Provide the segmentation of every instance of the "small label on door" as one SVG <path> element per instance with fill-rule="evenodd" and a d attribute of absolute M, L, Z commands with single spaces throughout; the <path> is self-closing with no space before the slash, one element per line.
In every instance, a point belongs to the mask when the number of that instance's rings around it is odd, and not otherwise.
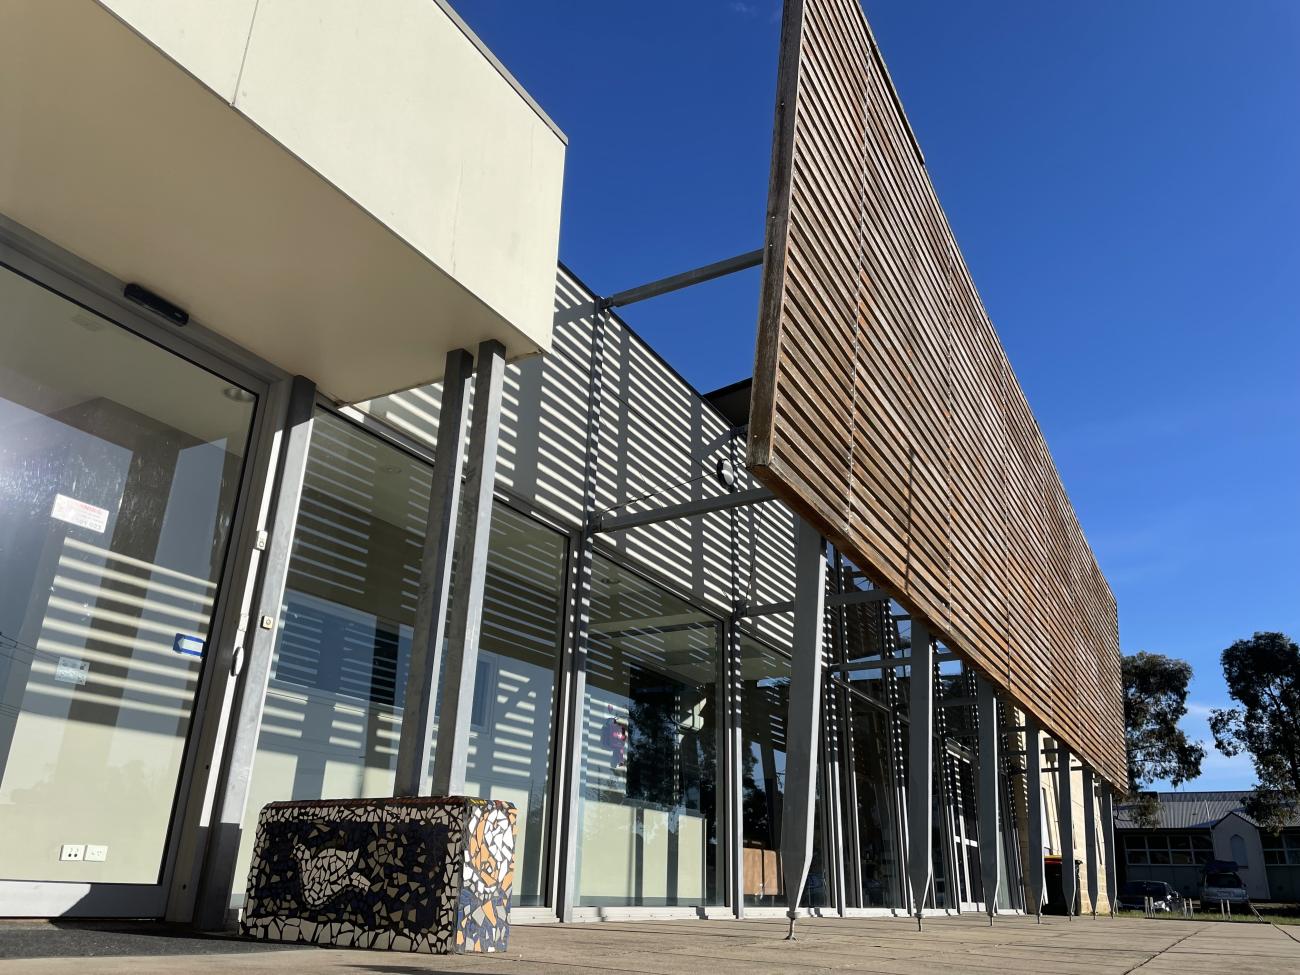
<path fill-rule="evenodd" d="M 204 652 L 204 641 L 196 636 L 179 633 L 174 637 L 173 649 L 176 653 L 198 657 L 202 657 Z"/>
<path fill-rule="evenodd" d="M 75 658 L 60 657 L 56 667 L 55 676 L 56 681 L 78 685 L 86 685 L 89 667 L 89 663 Z"/>
<path fill-rule="evenodd" d="M 51 514 L 53 518 L 100 533 L 105 530 L 109 514 L 108 510 L 58 493 L 55 498 Z"/>

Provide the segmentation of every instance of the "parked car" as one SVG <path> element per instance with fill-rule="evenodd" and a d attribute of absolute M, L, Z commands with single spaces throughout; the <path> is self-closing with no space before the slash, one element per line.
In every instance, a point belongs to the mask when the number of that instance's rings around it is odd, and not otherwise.
<path fill-rule="evenodd" d="M 1123 884 L 1120 888 L 1117 900 L 1118 907 L 1122 910 L 1130 910 L 1145 911 L 1145 899 L 1151 897 L 1154 911 L 1172 912 L 1181 908 L 1183 897 L 1167 883 L 1160 881 L 1131 881 Z"/>
<path fill-rule="evenodd" d="M 1203 878 L 1200 899 L 1202 910 L 1213 909 L 1223 900 L 1231 904 L 1245 904 L 1250 899 L 1243 881 L 1235 871 L 1220 870 L 1218 871 L 1207 871 Z"/>

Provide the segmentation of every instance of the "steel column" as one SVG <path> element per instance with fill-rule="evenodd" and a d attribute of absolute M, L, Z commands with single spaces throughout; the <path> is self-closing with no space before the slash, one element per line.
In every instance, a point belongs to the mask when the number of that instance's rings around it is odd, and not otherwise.
<path fill-rule="evenodd" d="M 1027 910 L 1035 914 L 1041 924 L 1042 908 L 1046 900 L 1044 865 L 1044 850 L 1042 788 L 1042 729 L 1037 720 L 1027 715 L 1025 731 L 1026 746 L 1025 751 L 1028 850 L 1027 893 Z"/>
<path fill-rule="evenodd" d="M 568 636 L 563 657 L 557 709 L 560 718 L 555 756 L 554 815 L 557 842 L 553 883 L 556 910 L 561 921 L 572 922 L 579 897 L 577 861 L 582 798 L 581 785 L 584 755 L 585 702 L 594 552 L 594 535 L 590 525 L 595 515 L 603 399 L 607 313 L 597 310 L 592 316 L 592 346 L 583 465 L 583 513 L 587 523 L 572 535 L 567 593 L 567 614 Z"/>
<path fill-rule="evenodd" d="M 1082 772 L 1084 809 L 1085 859 L 1086 881 L 1090 902 L 1091 915 L 1095 918 L 1097 911 L 1097 899 L 1099 895 L 1096 823 L 1096 793 L 1094 771 L 1090 765 L 1085 764 Z"/>
<path fill-rule="evenodd" d="M 724 717 L 721 730 L 724 742 L 722 766 L 725 772 L 725 790 L 717 790 L 722 802 L 723 815 L 722 846 L 726 897 L 737 918 L 744 918 L 744 864 L 743 860 L 744 816 L 742 698 L 743 679 L 739 637 L 736 622 L 724 623 L 723 632 L 724 671 L 725 679 L 721 697 Z"/>
<path fill-rule="evenodd" d="M 908 848 L 908 868 L 913 904 L 919 929 L 921 925 L 925 901 L 933 878 L 932 851 L 932 823 L 934 684 L 933 650 L 928 629 L 920 620 L 913 618 L 911 625 L 909 708 Z"/>
<path fill-rule="evenodd" d="M 979 753 L 978 822 L 983 893 L 990 924 L 997 911 L 997 902 L 1002 883 L 1002 863 L 999 790 L 1000 750 L 1000 730 L 997 713 L 997 701 L 992 684 L 982 676 L 976 676 Z"/>
<path fill-rule="evenodd" d="M 1060 834 L 1062 867 L 1062 891 L 1067 907 L 1067 917 L 1073 918 L 1076 897 L 1075 852 L 1073 828 L 1073 797 L 1071 763 L 1071 754 L 1067 745 L 1058 742 L 1057 754 L 1058 794 L 1058 829 Z"/>
<path fill-rule="evenodd" d="M 437 438 L 410 654 L 409 675 L 405 691 L 394 787 L 394 796 L 416 796 L 426 794 L 433 742 L 437 683 L 441 664 L 461 491 L 461 472 L 470 402 L 469 387 L 473 365 L 472 356 L 463 349 L 449 351 L 446 359 Z"/>
<path fill-rule="evenodd" d="M 860 833 L 858 826 L 858 806 L 856 732 L 850 693 L 846 687 L 833 684 L 840 720 L 843 761 L 842 770 L 842 797 L 839 811 L 841 840 L 843 844 L 843 888 L 854 891 L 852 896 L 840 902 L 841 915 L 848 906 L 864 907 L 864 885 L 861 869 Z M 835 660 L 840 664 L 849 658 L 847 621 L 844 611 L 837 607 L 833 615 L 833 629 L 835 636 Z M 834 595 L 843 591 L 846 574 L 845 562 L 842 553 L 836 548 L 834 555 Z"/>
<path fill-rule="evenodd" d="M 1109 912 L 1111 917 L 1115 917 L 1117 889 L 1116 852 L 1114 831 L 1113 796 L 1111 789 L 1103 783 L 1101 802 L 1102 826 L 1102 836 L 1105 848 L 1104 854 L 1105 873 Z"/>
<path fill-rule="evenodd" d="M 822 671 L 822 645 L 824 618 L 826 563 L 824 539 L 803 518 L 796 518 L 796 604 L 794 620 L 793 651 L 786 732 L 786 772 L 782 803 L 781 847 L 783 879 L 787 896 L 788 938 L 793 939 L 797 909 L 811 863 L 814 826 Z"/>
<path fill-rule="evenodd" d="M 433 795 L 461 795 L 464 789 L 489 546 L 505 363 L 505 347 L 493 339 L 479 345 L 475 374 L 474 401 L 466 465 L 465 498 L 458 517 L 454 550 L 459 574 L 449 612 L 445 669 L 431 787 Z"/>
<path fill-rule="evenodd" d="M 738 620 L 734 616 L 724 624 L 724 682 L 721 696 L 723 720 L 721 726 L 723 735 L 722 764 L 726 774 L 726 788 L 717 792 L 725 794 L 723 822 L 725 826 L 722 843 L 726 899 L 737 919 L 745 916 L 744 879 L 744 756 L 743 701 L 744 677 Z M 742 584 L 740 572 L 741 553 L 740 509 L 731 509 L 728 518 L 728 541 L 733 557 L 730 561 L 729 595 L 731 605 L 736 606 L 741 600 Z M 742 461 L 742 444 L 734 432 L 727 446 L 732 469 L 739 469 Z"/>
<path fill-rule="evenodd" d="M 261 560 L 249 567 L 247 612 L 237 633 L 230 672 L 236 685 L 229 744 L 224 763 L 195 903 L 194 922 L 202 930 L 221 930 L 226 926 L 249 789 L 280 618 L 312 434 L 316 389 L 315 384 L 301 376 L 288 382 L 288 403 L 278 438 L 278 460 L 273 475 L 275 480 L 274 499 Z"/>

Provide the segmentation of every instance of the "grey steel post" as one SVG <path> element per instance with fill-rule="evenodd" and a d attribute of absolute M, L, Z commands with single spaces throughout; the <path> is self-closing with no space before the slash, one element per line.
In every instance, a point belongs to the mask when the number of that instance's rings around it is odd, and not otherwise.
<path fill-rule="evenodd" d="M 1102 834 L 1105 850 L 1104 855 L 1105 872 L 1109 911 L 1111 917 L 1115 917 L 1115 905 L 1117 892 L 1116 861 L 1117 850 L 1115 846 L 1113 804 L 1113 796 L 1110 788 L 1103 785 L 1101 800 Z"/>
<path fill-rule="evenodd" d="M 437 681 L 441 663 L 461 490 L 461 473 L 470 401 L 468 393 L 474 363 L 469 352 L 460 348 L 447 353 L 435 456 L 410 655 L 409 675 L 405 691 L 394 787 L 394 796 L 417 796 L 425 793 L 433 741 Z"/>
<path fill-rule="evenodd" d="M 723 860 L 726 896 L 737 918 L 744 918 L 743 807 L 743 755 L 742 700 L 743 678 L 739 633 L 733 619 L 723 626 L 724 672 L 725 680 L 721 695 L 724 719 L 720 730 L 725 744 L 723 750 L 726 787 L 722 821 L 724 825 Z"/>
<path fill-rule="evenodd" d="M 933 651 L 928 627 L 914 615 L 911 624 L 909 710 L 908 848 L 908 872 L 919 931 L 921 926 L 925 901 L 930 888 L 933 874 L 931 854 L 932 820 L 934 694 Z"/>
<path fill-rule="evenodd" d="M 1076 895 L 1075 852 L 1073 826 L 1073 805 L 1071 764 L 1072 758 L 1069 748 L 1063 743 L 1058 742 L 1057 754 L 1058 792 L 1058 826 L 1060 834 L 1062 866 L 1062 892 L 1067 908 L 1067 917 L 1073 919 Z"/>
<path fill-rule="evenodd" d="M 786 773 L 782 804 L 781 841 L 783 879 L 787 895 L 788 939 L 793 940 L 797 909 L 811 863 L 813 839 L 818 754 L 826 564 L 824 539 L 803 518 L 796 518 L 796 606 L 794 619 L 793 652 L 786 732 Z"/>
<path fill-rule="evenodd" d="M 312 433 L 316 388 L 312 381 L 296 376 L 289 383 L 288 404 L 279 438 L 274 499 L 261 561 L 249 585 L 256 590 L 249 603 L 251 618 L 240 627 L 230 671 L 237 683 L 229 747 L 218 788 L 218 797 L 197 892 L 194 921 L 201 930 L 220 930 L 225 927 L 253 767 L 300 504 Z"/>
<path fill-rule="evenodd" d="M 1091 766 L 1085 764 L 1082 773 L 1083 782 L 1086 879 L 1091 908 L 1091 915 L 1095 919 L 1097 911 L 1097 900 L 1099 893 L 1099 874 L 1097 852 L 1096 817 L 1096 789 L 1094 772 Z"/>
<path fill-rule="evenodd" d="M 853 891 L 851 900 L 854 907 L 865 907 L 859 830 L 857 820 L 858 810 L 856 728 L 849 689 L 841 686 L 835 689 L 843 753 L 842 797 L 838 810 L 841 821 L 840 832 L 844 864 L 842 888 Z M 843 664 L 850 658 L 846 613 L 842 607 L 835 607 L 832 613 L 835 649 L 834 656 L 837 666 Z M 832 593 L 838 595 L 844 591 L 845 565 L 842 553 L 836 550 L 834 556 L 834 568 Z M 850 904 L 850 898 L 839 901 L 841 916 Z"/>
<path fill-rule="evenodd" d="M 1035 718 L 1026 715 L 1025 742 L 1025 755 L 1028 844 L 1028 909 L 1033 911 L 1041 924 L 1042 908 L 1046 900 L 1044 865 L 1044 850 L 1042 792 L 1042 728 Z"/>
<path fill-rule="evenodd" d="M 460 577 L 452 596 L 448 622 L 445 669 L 431 787 L 433 795 L 459 795 L 464 793 L 472 708 L 489 548 L 505 364 L 505 347 L 493 339 L 480 344 L 477 357 L 470 439 L 466 462 L 465 496 L 458 519 L 454 552 Z"/>
<path fill-rule="evenodd" d="M 1000 730 L 997 712 L 997 701 L 992 684 L 982 676 L 976 676 L 979 748 L 978 824 L 982 880 L 986 910 L 992 925 L 1002 881 L 1001 829 L 999 811 Z"/>
<path fill-rule="evenodd" d="M 557 730 L 555 783 L 553 787 L 555 835 L 554 899 L 561 922 L 572 922 L 578 899 L 578 856 L 583 800 L 583 772 L 585 737 L 586 660 L 588 651 L 593 590 L 594 537 L 591 524 L 596 511 L 598 488 L 598 465 L 604 395 L 605 348 L 608 313 L 597 310 L 592 313 L 592 345 L 583 465 L 583 508 L 585 525 L 573 534 L 570 549 L 566 615 L 567 637 L 561 667 L 557 713 L 561 717 Z"/>

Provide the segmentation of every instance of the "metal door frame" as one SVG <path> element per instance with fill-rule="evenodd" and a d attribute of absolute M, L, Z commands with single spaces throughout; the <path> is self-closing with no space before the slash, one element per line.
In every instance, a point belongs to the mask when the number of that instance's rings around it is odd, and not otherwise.
<path fill-rule="evenodd" d="M 194 322 L 181 333 L 123 298 L 124 284 L 0 215 L 0 265 L 184 360 L 256 395 L 256 399 L 212 616 L 207 646 L 216 651 L 227 645 L 239 623 L 240 576 L 248 571 L 248 559 L 242 556 L 254 548 L 259 526 L 253 512 L 266 488 L 266 472 L 257 461 L 268 453 L 278 431 L 271 415 L 274 389 L 286 374 Z M 209 724 L 225 727 L 221 693 L 230 677 L 217 673 L 221 652 L 205 653 L 195 689 L 157 882 L 150 884 L 0 880 L 0 917 L 164 917 L 184 836 L 193 848 L 194 830 L 186 814 L 196 809 L 194 790 L 214 764 L 206 753 L 201 764 L 198 745 L 201 739 L 215 740 Z M 200 805 L 211 806 L 211 781 L 204 781 Z"/>

